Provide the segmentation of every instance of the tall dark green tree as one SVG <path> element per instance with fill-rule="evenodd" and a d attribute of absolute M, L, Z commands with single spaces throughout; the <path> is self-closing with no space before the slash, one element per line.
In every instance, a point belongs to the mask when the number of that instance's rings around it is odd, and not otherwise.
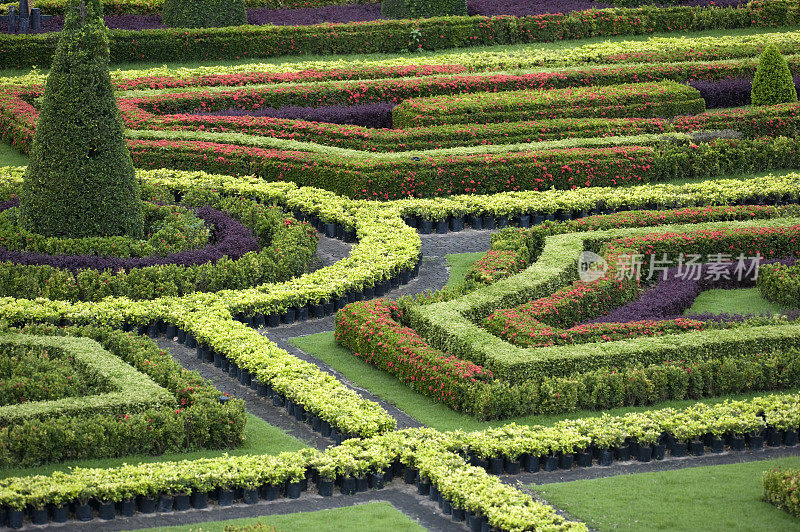
<path fill-rule="evenodd" d="M 139 186 L 124 136 L 124 126 L 110 79 L 108 30 L 103 23 L 100 0 L 71 0 L 46 86 L 34 139 L 20 197 L 22 225 L 28 229 L 44 235 L 77 237 L 123 235 L 139 238 L 143 235 L 143 215 Z"/>

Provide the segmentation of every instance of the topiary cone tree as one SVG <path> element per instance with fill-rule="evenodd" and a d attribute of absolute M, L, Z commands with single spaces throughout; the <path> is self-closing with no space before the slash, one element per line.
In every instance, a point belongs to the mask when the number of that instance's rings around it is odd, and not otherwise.
<path fill-rule="evenodd" d="M 49 236 L 77 237 L 123 235 L 140 239 L 143 235 L 143 215 L 139 186 L 124 136 L 123 121 L 115 99 L 109 72 L 109 49 L 107 29 L 104 24 L 99 0 L 79 1 L 71 0 L 46 85 L 28 165 L 20 195 L 20 218 L 24 227 L 34 232 Z"/>
<path fill-rule="evenodd" d="M 782 103 L 794 102 L 798 100 L 797 92 L 787 62 L 775 44 L 769 44 L 760 57 L 755 76 L 753 80 L 751 92 L 751 104 L 756 105 L 774 105 Z"/>

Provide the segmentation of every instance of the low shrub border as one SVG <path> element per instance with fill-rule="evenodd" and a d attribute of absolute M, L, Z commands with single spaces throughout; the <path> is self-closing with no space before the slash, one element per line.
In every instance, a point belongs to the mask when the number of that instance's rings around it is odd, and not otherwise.
<path fill-rule="evenodd" d="M 74 362 L 90 374 L 95 375 L 109 386 L 110 392 L 56 400 L 28 402 L 0 407 L 0 426 L 6 427 L 23 423 L 27 420 L 34 419 L 42 421 L 63 416 L 82 417 L 99 414 L 113 417 L 123 413 L 133 413 L 145 408 L 149 408 L 174 405 L 175 401 L 169 392 L 138 371 L 122 361 L 115 355 L 104 349 L 94 341 L 84 338 L 40 336 L 0 333 L 0 346 L 31 346 L 44 347 L 73 358 Z"/>
<path fill-rule="evenodd" d="M 795 307 L 800 305 L 800 265 L 771 264 L 761 268 L 759 277 L 757 281 L 757 285 L 760 291 L 765 298 L 770 301 L 775 302 L 786 307 Z"/>
<path fill-rule="evenodd" d="M 153 342 L 117 331 L 92 326 L 65 328 L 46 326 L 29 326 L 19 331 L 11 329 L 1 336 L 10 341 L 67 347 L 83 362 L 107 376 L 117 390 L 111 393 L 64 400 L 32 403 L 2 408 L 3 427 L 0 431 L 0 465 L 28 466 L 81 458 L 101 458 L 134 454 L 157 454 L 205 448 L 229 448 L 241 444 L 245 425 L 244 403 L 239 400 L 220 401 L 220 392 L 195 373 L 186 372 Z"/>
<path fill-rule="evenodd" d="M 643 6 L 523 17 L 447 17 L 417 20 L 380 21 L 327 26 L 245 26 L 229 28 L 192 30 L 180 29 L 134 31 L 110 30 L 111 62 L 156 61 L 181 61 L 305 54 L 328 54 L 346 50 L 367 54 L 424 49 L 431 50 L 455 47 L 552 41 L 599 36 L 645 34 L 656 32 L 700 30 L 737 27 L 774 27 L 794 24 L 797 5 L 794 1 L 772 2 L 753 1 L 740 8 Z M 48 65 L 53 53 L 57 35 L 44 34 L 23 36 L 7 35 L 0 37 L 0 47 L 5 51 L 0 58 L 1 68 L 18 68 L 34 65 Z"/>
<path fill-rule="evenodd" d="M 797 498 L 797 490 L 800 489 L 800 470 L 788 468 L 790 469 L 773 469 L 765 471 L 762 476 L 762 482 L 764 490 L 764 499 L 768 502 L 789 513 L 800 518 L 800 502 Z"/>
<path fill-rule="evenodd" d="M 459 520 L 469 515 L 501 530 L 551 527 L 557 530 L 584 530 L 584 524 L 564 520 L 549 507 L 487 475 L 487 470 L 494 473 L 564 469 L 611 464 L 615 461 L 665 459 L 667 448 L 673 457 L 686 456 L 687 446 L 694 455 L 725 450 L 763 449 L 766 436 L 768 445 L 796 445 L 800 418 L 797 394 L 758 397 L 749 401 L 727 402 L 711 406 L 699 404 L 680 411 L 670 409 L 578 420 L 565 420 L 550 428 L 509 425 L 488 431 L 439 433 L 430 429 L 412 429 L 393 432 L 364 439 L 352 439 L 323 453 L 307 450 L 275 456 L 240 456 L 103 469 L 77 469 L 68 473 L 57 472 L 47 476 L 9 478 L 0 482 L 0 504 L 3 508 L 2 522 L 18 529 L 25 515 L 52 504 L 54 521 L 66 520 L 70 516 L 68 506 L 74 504 L 76 518 L 93 518 L 92 502 L 96 502 L 101 518 L 114 518 L 116 503 L 122 516 L 148 510 L 160 496 L 187 496 L 194 508 L 206 508 L 209 494 L 215 492 L 221 505 L 233 501 L 235 488 L 241 488 L 243 501 L 251 503 L 284 495 L 296 499 L 309 479 L 315 482 L 321 495 L 330 497 L 336 478 L 344 494 L 353 494 L 359 485 L 376 489 L 400 474 L 406 482 L 417 483 L 419 492 L 437 501 L 441 510 Z"/>

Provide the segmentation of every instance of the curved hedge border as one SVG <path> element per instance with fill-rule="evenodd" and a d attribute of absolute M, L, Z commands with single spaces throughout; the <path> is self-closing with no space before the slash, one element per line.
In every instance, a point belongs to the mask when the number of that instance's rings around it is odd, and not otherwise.
<path fill-rule="evenodd" d="M 155 61 L 190 61 L 304 54 L 330 54 L 356 51 L 363 54 L 397 52 L 420 49 L 439 49 L 455 47 L 554 41 L 599 36 L 643 34 L 656 32 L 782 26 L 796 23 L 797 2 L 791 0 L 778 1 L 753 1 L 741 8 L 691 7 L 658 7 L 620 8 L 524 17 L 449 17 L 415 20 L 384 21 L 335 25 L 300 26 L 243 26 L 230 28 L 193 30 L 179 29 L 134 31 L 114 30 L 110 32 L 111 62 Z M 45 35 L 0 36 L 0 68 L 10 68 L 50 64 L 58 35 Z"/>
<path fill-rule="evenodd" d="M 401 473 L 407 483 L 417 482 L 419 493 L 429 495 L 432 489 L 443 512 L 452 513 L 456 520 L 464 519 L 464 514 L 502 530 L 548 529 L 559 530 L 587 530 L 584 524 L 564 520 L 552 509 L 487 474 L 487 469 L 493 473 L 547 470 L 571 467 L 575 461 L 583 467 L 629 460 L 633 451 L 640 461 L 664 460 L 667 448 L 674 457 L 685 455 L 688 446 L 694 456 L 709 451 L 763 449 L 765 436 L 769 445 L 796 445 L 800 419 L 800 404 L 798 395 L 775 395 L 708 406 L 701 403 L 683 410 L 666 409 L 620 416 L 562 421 L 552 427 L 510 425 L 485 431 L 440 433 L 430 429 L 414 429 L 392 432 L 362 440 L 354 439 L 324 451 L 307 450 L 273 456 L 239 456 L 102 469 L 81 469 L 44 476 L 11 478 L 0 481 L 0 502 L 12 527 L 21 525 L 24 514 L 53 504 L 53 515 L 68 518 L 68 504 L 74 504 L 76 513 L 93 514 L 89 501 L 97 501 L 101 517 L 114 518 L 117 501 L 122 515 L 130 515 L 137 510 L 136 496 L 141 506 L 159 496 L 189 498 L 194 508 L 206 508 L 210 491 L 233 495 L 233 490 L 241 487 L 243 499 L 250 502 L 279 496 L 298 497 L 310 476 L 322 496 L 332 496 L 334 480 L 338 479 L 343 494 L 353 494 L 358 478 L 378 489 Z"/>

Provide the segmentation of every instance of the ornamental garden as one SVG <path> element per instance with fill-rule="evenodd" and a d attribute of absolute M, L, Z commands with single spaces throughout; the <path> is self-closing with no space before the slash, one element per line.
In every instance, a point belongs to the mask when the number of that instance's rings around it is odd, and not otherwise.
<path fill-rule="evenodd" d="M 643 1 L 387 0 L 376 2 L 250 0 L 39 0 L 5 5 L 0 37 L 0 464 L 0 526 L 16 529 L 50 526 L 144 528 L 378 530 L 795 530 L 800 526 L 800 262 L 800 5 L 797 0 Z"/>

